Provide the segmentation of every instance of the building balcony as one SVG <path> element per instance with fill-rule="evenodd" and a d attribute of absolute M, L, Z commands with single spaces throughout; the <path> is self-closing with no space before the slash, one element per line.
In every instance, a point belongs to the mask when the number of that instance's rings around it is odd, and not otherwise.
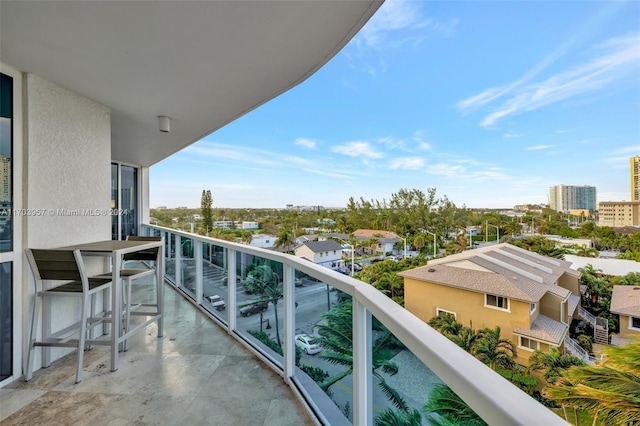
<path fill-rule="evenodd" d="M 119 423 L 184 424 L 265 424 L 372 425 L 380 412 L 395 408 L 380 384 L 393 388 L 407 406 L 421 411 L 424 425 L 429 419 L 423 408 L 435 386 L 446 384 L 489 424 L 565 424 L 564 421 L 370 285 L 290 255 L 155 226 L 144 225 L 141 234 L 162 236 L 165 242 L 165 310 L 165 336 L 158 339 L 154 323 L 131 339 L 128 351 L 121 353 L 119 370 L 110 373 L 107 351 L 97 348 L 87 352 L 82 383 L 74 384 L 74 355 L 36 372 L 31 382 L 18 381 L 1 390 L 3 424 L 115 424 Z M 322 352 L 296 350 L 296 335 L 326 335 L 326 326 L 339 331 L 349 344 L 343 346 L 344 363 L 329 363 L 330 348 L 322 347 Z M 249 293 L 252 270 L 263 265 L 273 272 L 273 283 L 282 296 L 268 301 L 263 309 L 246 309 L 265 299 L 264 293 Z M 330 317 L 346 300 L 352 311 L 340 317 L 346 327 L 337 327 Z M 154 286 L 134 283 L 135 299 L 153 297 Z M 375 368 L 381 356 L 397 366 L 397 375 Z M 389 332 L 389 351 L 378 351 L 377 344 Z M 324 392 L 319 383 L 333 382 Z M 320 369 L 327 374 L 321 379 L 315 373 Z"/>

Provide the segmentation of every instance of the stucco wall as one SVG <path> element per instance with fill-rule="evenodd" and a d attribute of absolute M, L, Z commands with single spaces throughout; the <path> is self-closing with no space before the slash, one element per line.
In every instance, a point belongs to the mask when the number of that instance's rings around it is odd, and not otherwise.
<path fill-rule="evenodd" d="M 110 112 L 108 108 L 33 75 L 28 75 L 26 103 L 27 108 L 26 179 L 26 207 L 30 209 L 44 209 L 44 215 L 27 218 L 27 247 L 47 248 L 106 239 L 111 239 L 111 218 L 106 214 L 99 213 L 95 216 L 84 215 L 84 210 L 110 209 L 110 163 L 111 159 Z M 78 216 L 64 216 L 61 211 L 79 212 Z"/>
<path fill-rule="evenodd" d="M 517 347 L 520 339 L 512 333 L 514 327 L 530 328 L 530 303 L 511 299 L 509 301 L 510 312 L 484 307 L 485 299 L 484 293 L 479 293 L 412 279 L 404 278 L 405 301 L 405 308 L 426 322 L 436 315 L 436 310 L 440 309 L 455 313 L 457 321 L 464 326 L 469 326 L 471 321 L 472 327 L 477 330 L 487 327 L 492 329 L 499 325 L 501 329 L 501 337 L 510 339 Z M 530 352 L 519 350 L 517 362 L 527 366 Z"/>
<path fill-rule="evenodd" d="M 36 76 L 28 75 L 25 80 L 26 96 L 23 101 L 26 107 L 24 144 L 25 176 L 16 189 L 24 192 L 24 207 L 29 211 L 38 213 L 23 218 L 24 248 L 50 248 L 111 238 L 111 218 L 108 214 L 110 203 L 111 155 L 110 112 L 108 108 Z M 80 302 L 66 298 L 59 298 L 52 307 L 52 329 L 56 331 L 76 322 L 79 317 Z M 30 313 L 34 298 L 34 289 L 31 274 L 27 273 L 23 279 L 24 312 Z M 90 259 L 86 262 L 88 272 L 92 274 L 102 270 L 103 264 L 100 259 Z M 51 355 L 54 360 L 70 350 L 62 348 L 54 348 Z M 40 350 L 36 349 L 34 369 L 38 369 L 40 365 Z M 27 334 L 30 317 L 26 317 L 24 330 Z"/>
<path fill-rule="evenodd" d="M 619 315 L 619 330 L 620 328 L 619 335 L 622 337 L 640 337 L 640 331 L 636 330 L 630 328 L 630 317 L 625 315 Z"/>

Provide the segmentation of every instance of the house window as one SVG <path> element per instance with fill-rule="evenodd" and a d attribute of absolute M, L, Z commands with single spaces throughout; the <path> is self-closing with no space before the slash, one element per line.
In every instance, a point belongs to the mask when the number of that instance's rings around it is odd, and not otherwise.
<path fill-rule="evenodd" d="M 454 312 L 446 310 L 440 308 L 436 308 L 436 312 L 437 316 L 450 316 L 454 318 L 455 319 L 457 318 L 457 314 Z"/>
<path fill-rule="evenodd" d="M 491 307 L 505 310 L 509 310 L 509 299 L 504 297 L 490 294 L 485 294 L 485 307 Z"/>
<path fill-rule="evenodd" d="M 520 339 L 519 346 L 519 347 L 528 350 L 532 351 L 539 350 L 539 342 L 535 340 L 520 336 L 519 341 Z"/>
<path fill-rule="evenodd" d="M 630 329 L 639 330 L 640 330 L 640 317 L 630 317 L 629 326 Z"/>
<path fill-rule="evenodd" d="M 536 303 L 531 303 L 530 306 L 530 314 L 534 313 L 535 312 L 537 307 Z"/>

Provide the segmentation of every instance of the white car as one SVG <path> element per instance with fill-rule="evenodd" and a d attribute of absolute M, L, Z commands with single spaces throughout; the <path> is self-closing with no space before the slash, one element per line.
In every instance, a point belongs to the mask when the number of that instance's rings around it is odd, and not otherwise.
<path fill-rule="evenodd" d="M 319 353 L 322 349 L 321 347 L 314 338 L 306 334 L 300 334 L 295 336 L 295 342 L 296 346 L 300 347 L 305 353 L 313 355 Z"/>

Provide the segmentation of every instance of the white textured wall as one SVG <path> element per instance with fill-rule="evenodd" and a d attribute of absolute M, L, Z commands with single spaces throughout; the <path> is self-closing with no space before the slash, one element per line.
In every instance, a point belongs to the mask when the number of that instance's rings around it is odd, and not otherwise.
<path fill-rule="evenodd" d="M 47 248 L 106 239 L 111 239 L 111 219 L 108 215 L 88 216 L 66 216 L 59 215 L 56 210 L 110 209 L 110 166 L 111 158 L 110 113 L 109 109 L 97 103 L 31 74 L 27 78 L 27 142 L 25 154 L 27 161 L 27 196 L 25 206 L 30 209 L 45 209 L 46 215 L 27 218 L 27 247 Z"/>
<path fill-rule="evenodd" d="M 19 185 L 25 193 L 24 206 L 29 211 L 39 210 L 43 215 L 26 217 L 23 230 L 25 234 L 25 248 L 50 248 L 102 240 L 111 239 L 111 218 L 108 214 L 84 215 L 83 210 L 110 209 L 111 150 L 110 109 L 34 75 L 28 75 L 26 79 L 25 116 L 26 126 L 24 150 L 26 177 Z M 75 323 L 79 317 L 80 305 L 77 300 L 62 298 L 52 306 L 52 322 L 54 331 Z M 28 273 L 28 284 L 25 288 L 25 301 L 24 312 L 30 312 L 34 297 L 33 282 Z M 90 274 L 99 272 L 103 265 L 99 259 L 89 259 L 86 266 Z M 53 348 L 52 352 L 53 360 L 67 353 L 69 349 Z M 79 211 L 78 216 L 67 216 L 60 214 L 58 210 Z M 35 369 L 40 368 L 40 348 L 35 353 Z M 25 332 L 30 319 L 25 320 Z"/>

